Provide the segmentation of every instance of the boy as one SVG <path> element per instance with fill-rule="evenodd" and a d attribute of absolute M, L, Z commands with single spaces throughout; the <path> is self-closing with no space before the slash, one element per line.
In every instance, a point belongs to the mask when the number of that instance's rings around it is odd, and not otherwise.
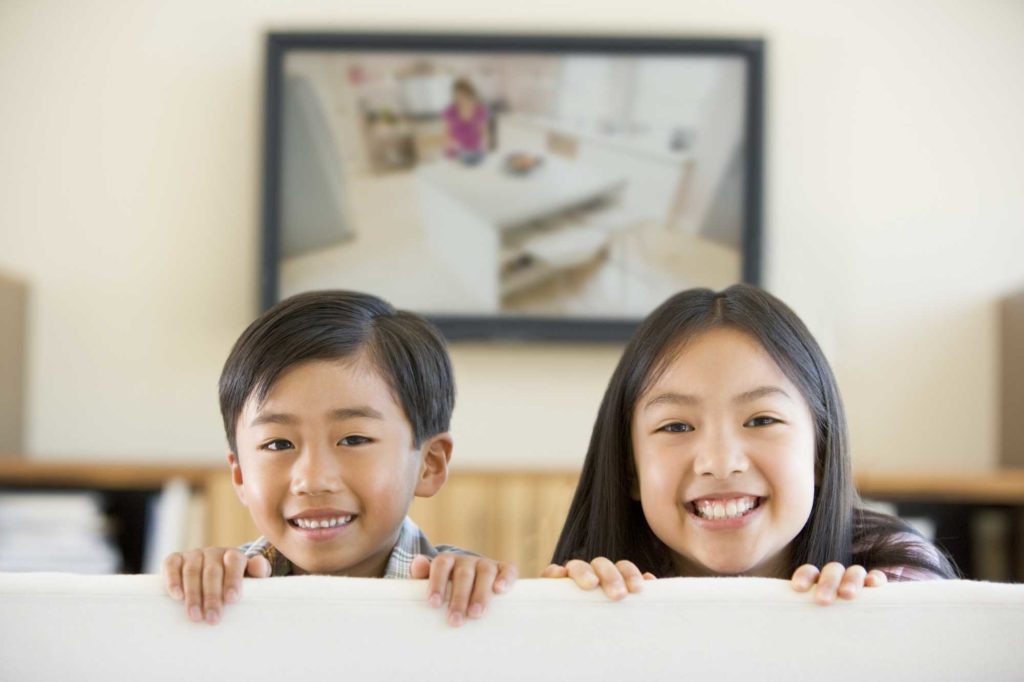
<path fill-rule="evenodd" d="M 228 460 L 235 490 L 264 537 L 239 549 L 213 548 L 169 555 L 164 563 L 165 583 L 173 598 L 184 601 L 190 619 L 216 624 L 223 605 L 239 599 L 243 575 L 262 577 L 308 573 L 391 578 L 429 578 L 429 604 L 440 607 L 451 579 L 448 621 L 457 627 L 466 617 L 479 618 L 493 593 L 505 591 L 516 578 L 516 568 L 449 547 L 434 548 L 406 514 L 413 496 L 432 497 L 445 482 L 453 443 L 448 428 L 455 395 L 452 372 L 444 342 L 438 331 L 420 316 L 398 310 L 372 295 L 327 290 L 298 295 L 281 302 L 254 321 L 239 338 L 226 361 L 219 383 L 221 409 L 230 450 Z"/>

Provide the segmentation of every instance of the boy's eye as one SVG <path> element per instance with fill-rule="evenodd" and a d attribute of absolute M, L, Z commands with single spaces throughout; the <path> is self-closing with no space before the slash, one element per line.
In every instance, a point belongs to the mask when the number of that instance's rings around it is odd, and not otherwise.
<path fill-rule="evenodd" d="M 294 448 L 294 445 L 290 441 L 283 439 L 275 439 L 263 445 L 261 448 L 266 450 L 275 451 L 285 450 Z"/>
<path fill-rule="evenodd" d="M 670 433 L 679 433 L 690 432 L 694 430 L 693 426 L 689 424 L 681 422 L 675 422 L 666 425 L 657 430 Z"/>
<path fill-rule="evenodd" d="M 768 416 L 758 416 L 760 417 L 755 417 L 749 420 L 744 426 L 749 427 L 756 427 L 772 425 L 780 421 L 776 419 Z"/>
<path fill-rule="evenodd" d="M 354 446 L 365 444 L 371 442 L 371 439 L 367 437 L 356 435 L 352 435 L 344 438 L 339 441 L 339 445 Z"/>

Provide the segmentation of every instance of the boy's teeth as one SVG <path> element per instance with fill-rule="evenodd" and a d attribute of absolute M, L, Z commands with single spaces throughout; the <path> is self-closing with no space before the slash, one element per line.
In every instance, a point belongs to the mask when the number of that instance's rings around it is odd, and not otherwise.
<path fill-rule="evenodd" d="M 300 518 L 294 519 L 294 524 L 299 527 L 305 529 L 309 529 L 330 528 L 350 523 L 352 516 L 347 514 L 346 516 L 322 519 L 310 519 Z"/>
<path fill-rule="evenodd" d="M 746 496 L 737 498 L 716 500 L 699 500 L 694 503 L 694 509 L 699 517 L 716 520 L 741 517 L 755 507 L 757 498 Z"/>

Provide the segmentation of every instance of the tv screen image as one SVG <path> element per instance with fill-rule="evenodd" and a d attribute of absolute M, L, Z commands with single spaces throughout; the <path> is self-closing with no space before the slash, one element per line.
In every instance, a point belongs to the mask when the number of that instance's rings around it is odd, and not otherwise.
<path fill-rule="evenodd" d="M 672 293 L 695 286 L 721 288 L 738 281 L 756 281 L 759 263 L 760 44 L 752 61 L 748 44 L 717 46 L 706 42 L 494 37 L 325 35 L 273 34 L 268 85 L 268 150 L 264 303 L 312 289 L 341 288 L 373 292 L 398 306 L 432 316 L 453 336 L 618 337 Z"/>

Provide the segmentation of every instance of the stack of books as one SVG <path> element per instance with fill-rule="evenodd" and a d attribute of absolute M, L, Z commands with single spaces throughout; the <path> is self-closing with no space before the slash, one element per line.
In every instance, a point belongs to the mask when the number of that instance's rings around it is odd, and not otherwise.
<path fill-rule="evenodd" d="M 89 492 L 1 492 L 0 497 L 0 572 L 49 571 L 102 574 L 119 572 L 121 566 L 121 557 L 110 536 L 108 521 L 103 512 L 102 499 L 98 494 Z"/>

